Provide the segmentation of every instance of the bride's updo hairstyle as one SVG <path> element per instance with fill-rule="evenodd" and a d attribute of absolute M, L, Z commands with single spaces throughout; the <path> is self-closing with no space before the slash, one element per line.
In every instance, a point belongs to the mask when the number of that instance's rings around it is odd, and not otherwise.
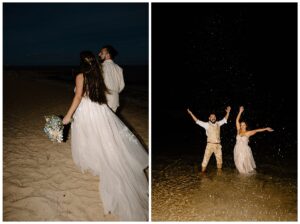
<path fill-rule="evenodd" d="M 107 103 L 106 95 L 104 94 L 109 93 L 109 92 L 104 82 L 104 79 L 102 74 L 102 70 L 101 66 L 96 59 L 96 58 L 92 52 L 88 51 L 82 51 L 80 54 L 80 69 L 83 74 L 84 77 L 83 94 L 86 93 L 86 95 L 92 100 L 90 101 L 96 102 L 100 104 L 104 104 Z"/>

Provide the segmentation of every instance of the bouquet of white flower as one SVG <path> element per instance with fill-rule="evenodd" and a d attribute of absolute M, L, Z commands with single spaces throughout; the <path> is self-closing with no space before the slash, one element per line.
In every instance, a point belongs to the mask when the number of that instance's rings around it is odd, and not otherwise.
<path fill-rule="evenodd" d="M 55 115 L 51 115 L 49 116 L 45 116 L 46 123 L 44 129 L 44 131 L 51 141 L 57 142 L 61 143 L 63 140 L 63 129 L 64 127 L 61 118 Z"/>

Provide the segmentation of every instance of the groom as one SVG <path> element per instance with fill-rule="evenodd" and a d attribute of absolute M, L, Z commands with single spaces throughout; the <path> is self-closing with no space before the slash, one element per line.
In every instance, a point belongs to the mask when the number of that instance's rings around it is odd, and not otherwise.
<path fill-rule="evenodd" d="M 220 172 L 222 168 L 222 152 L 221 147 L 222 149 L 220 138 L 220 127 L 227 122 L 231 108 L 232 107 L 228 106 L 225 111 L 226 111 L 226 115 L 225 116 L 222 120 L 218 121 L 216 121 L 216 115 L 212 113 L 209 117 L 209 122 L 205 122 L 201 121 L 188 109 L 187 110 L 188 112 L 196 123 L 197 124 L 204 128 L 205 128 L 207 137 L 207 143 L 204 156 L 202 163 L 202 173 L 204 173 L 206 169 L 208 163 L 213 152 L 215 156 L 217 163 L 218 172 Z"/>
<path fill-rule="evenodd" d="M 117 56 L 118 52 L 110 45 L 107 45 L 102 47 L 98 55 L 102 61 L 102 65 L 104 81 L 106 85 L 109 90 L 109 94 L 106 94 L 108 107 L 109 106 L 114 112 L 116 112 L 118 107 L 119 107 L 119 93 L 124 89 L 125 85 L 123 75 L 123 71 L 121 67 L 116 64 L 113 60 Z"/>

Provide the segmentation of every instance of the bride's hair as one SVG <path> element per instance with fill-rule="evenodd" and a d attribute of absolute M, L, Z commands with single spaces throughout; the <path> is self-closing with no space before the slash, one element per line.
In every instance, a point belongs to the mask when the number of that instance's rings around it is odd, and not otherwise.
<path fill-rule="evenodd" d="M 248 125 L 246 121 L 244 120 L 242 121 L 240 121 L 240 126 L 243 122 L 246 126 L 246 131 L 248 129 Z"/>
<path fill-rule="evenodd" d="M 110 92 L 106 86 L 104 81 L 102 68 L 101 66 L 96 59 L 96 58 L 92 52 L 88 51 L 82 51 L 80 54 L 80 69 L 82 74 L 83 72 L 84 80 L 83 93 L 87 93 L 85 94 L 92 100 L 90 101 L 96 102 L 100 104 L 104 104 L 107 103 L 106 95 L 105 94 Z"/>

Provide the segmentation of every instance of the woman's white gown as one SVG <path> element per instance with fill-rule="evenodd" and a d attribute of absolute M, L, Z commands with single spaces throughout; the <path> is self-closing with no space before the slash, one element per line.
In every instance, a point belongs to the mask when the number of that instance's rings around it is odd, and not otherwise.
<path fill-rule="evenodd" d="M 117 215 L 121 221 L 141 221 L 148 220 L 148 182 L 144 170 L 148 165 L 148 155 L 144 148 L 135 136 L 125 125 L 109 108 L 105 103 L 101 105 L 92 101 L 85 95 L 82 99 L 73 117 L 74 119 L 71 126 L 71 140 L 72 154 L 74 162 L 82 171 L 89 170 L 95 175 L 100 176 L 100 182 L 99 186 L 101 198 L 104 206 L 105 215 L 110 212 Z"/>
<path fill-rule="evenodd" d="M 240 173 L 247 174 L 253 171 L 256 167 L 254 159 L 252 153 L 251 149 L 248 144 L 249 142 L 249 137 L 247 136 L 236 135 L 236 144 L 234 148 L 234 159 L 235 165 L 237 169 Z"/>

